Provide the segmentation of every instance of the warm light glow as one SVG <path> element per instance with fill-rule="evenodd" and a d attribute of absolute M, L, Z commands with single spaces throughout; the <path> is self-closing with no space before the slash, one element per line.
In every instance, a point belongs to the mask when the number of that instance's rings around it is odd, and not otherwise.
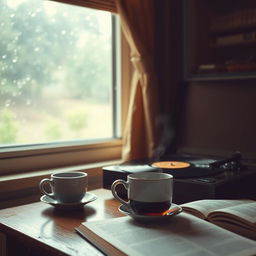
<path fill-rule="evenodd" d="M 187 162 L 171 161 L 159 161 L 161 162 L 156 162 L 151 165 L 154 167 L 166 169 L 180 169 L 187 168 L 191 166 L 191 164 Z"/>
<path fill-rule="evenodd" d="M 146 213 L 143 215 L 150 216 L 162 216 L 171 215 L 171 214 L 176 212 L 178 209 L 176 206 L 175 208 L 169 209 L 163 212 L 159 213 Z"/>

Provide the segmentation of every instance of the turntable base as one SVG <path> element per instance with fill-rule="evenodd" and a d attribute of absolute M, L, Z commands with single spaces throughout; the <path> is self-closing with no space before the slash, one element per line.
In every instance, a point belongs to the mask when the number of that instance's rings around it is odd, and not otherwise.
<path fill-rule="evenodd" d="M 244 168 L 237 170 L 233 170 L 216 168 L 209 171 L 209 170 L 204 171 L 203 168 L 199 168 L 199 172 L 194 172 L 196 169 L 191 170 L 196 175 L 188 175 L 187 177 L 176 175 L 174 173 L 174 191 L 173 202 L 179 204 L 202 199 L 217 199 L 244 198 L 244 197 L 251 198 L 256 197 L 256 188 L 255 184 L 256 178 L 256 172 L 255 168 Z M 115 180 L 120 179 L 126 180 L 128 174 L 132 173 L 134 168 L 137 172 L 142 171 L 165 172 L 173 174 L 169 169 L 165 169 L 154 167 L 144 161 L 136 161 L 134 162 L 130 162 L 123 165 L 119 165 L 103 167 L 103 188 L 110 189 L 111 185 Z M 122 185 L 118 189 L 119 195 L 125 198 L 127 192 Z"/>

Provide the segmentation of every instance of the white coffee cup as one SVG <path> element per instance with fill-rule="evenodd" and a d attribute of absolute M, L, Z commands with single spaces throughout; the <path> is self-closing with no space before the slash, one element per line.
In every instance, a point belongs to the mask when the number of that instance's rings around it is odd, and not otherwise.
<path fill-rule="evenodd" d="M 140 214 L 151 213 L 160 213 L 165 211 L 169 209 L 171 205 L 172 201 L 173 193 L 173 176 L 169 174 L 163 173 L 146 172 L 137 173 L 131 174 L 127 176 L 127 181 L 121 180 L 117 180 L 112 183 L 111 189 L 113 196 L 123 204 L 127 206 L 132 209 L 136 213 Z M 122 184 L 128 191 L 128 202 L 119 197 L 116 191 L 116 185 Z"/>
<path fill-rule="evenodd" d="M 87 189 L 88 181 L 88 174 L 83 172 L 64 172 L 60 173 L 54 173 L 51 175 L 51 179 L 46 178 L 46 179 L 41 180 L 39 184 L 39 187 L 42 193 L 52 198 L 61 203 L 73 203 L 81 201 L 81 200 L 85 195 Z M 45 189 L 46 184 L 50 185 L 51 191 L 51 193 L 48 193 Z"/>

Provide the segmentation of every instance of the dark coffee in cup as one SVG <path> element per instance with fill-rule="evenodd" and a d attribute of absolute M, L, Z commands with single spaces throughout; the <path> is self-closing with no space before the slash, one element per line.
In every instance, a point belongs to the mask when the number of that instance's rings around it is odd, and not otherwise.
<path fill-rule="evenodd" d="M 111 189 L 113 194 L 115 198 L 132 209 L 134 213 L 140 214 L 155 213 L 160 213 L 165 211 L 169 209 L 171 205 L 172 201 L 173 187 L 173 176 L 169 174 L 161 173 L 144 172 L 142 173 L 131 174 L 127 176 L 127 181 L 121 180 L 116 180 L 112 185 Z M 122 184 L 128 191 L 128 197 L 129 201 L 125 201 L 118 196 L 115 189 L 118 184 Z"/>
<path fill-rule="evenodd" d="M 139 214 L 156 213 L 161 213 L 169 209 L 171 205 L 171 201 L 159 202 L 143 202 L 132 200 L 130 200 L 130 205 L 131 207 L 134 211 L 135 212 Z"/>

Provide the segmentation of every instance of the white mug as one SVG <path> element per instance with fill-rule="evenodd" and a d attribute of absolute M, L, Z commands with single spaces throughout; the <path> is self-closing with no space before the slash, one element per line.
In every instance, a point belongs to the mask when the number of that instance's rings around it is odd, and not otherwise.
<path fill-rule="evenodd" d="M 121 180 L 117 180 L 112 183 L 111 189 L 113 196 L 123 204 L 127 206 L 132 209 L 135 213 L 139 214 L 152 213 L 160 213 L 165 211 L 169 209 L 171 205 L 172 201 L 173 193 L 173 176 L 169 174 L 163 173 L 146 172 L 137 173 L 131 174 L 127 176 L 127 181 Z M 119 197 L 116 191 L 116 185 L 122 184 L 128 191 L 128 202 Z"/>
<path fill-rule="evenodd" d="M 55 173 L 51 175 L 51 179 L 47 179 L 47 178 L 40 181 L 39 186 L 40 189 L 42 193 L 52 198 L 61 203 L 73 203 L 81 201 L 81 200 L 85 195 L 87 189 L 88 181 L 88 177 L 87 173 L 81 172 L 64 172 L 62 173 Z M 50 185 L 51 191 L 51 193 L 48 193 L 45 189 L 45 185 L 48 185 L 46 184 Z"/>

